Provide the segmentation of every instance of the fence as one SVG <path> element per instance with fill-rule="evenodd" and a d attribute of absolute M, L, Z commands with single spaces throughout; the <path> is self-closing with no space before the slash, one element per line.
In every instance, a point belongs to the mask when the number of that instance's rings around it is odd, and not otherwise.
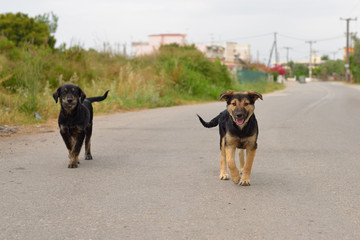
<path fill-rule="evenodd" d="M 250 70 L 238 70 L 237 73 L 237 78 L 240 83 L 247 82 L 267 82 L 269 78 L 268 74 L 263 72 L 254 71 Z"/>

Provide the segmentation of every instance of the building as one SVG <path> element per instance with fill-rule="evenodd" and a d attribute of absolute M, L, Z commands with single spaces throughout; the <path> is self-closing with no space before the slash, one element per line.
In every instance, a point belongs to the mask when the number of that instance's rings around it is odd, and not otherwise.
<path fill-rule="evenodd" d="M 195 47 L 200 51 L 205 54 L 206 57 L 212 59 L 217 59 L 224 60 L 225 56 L 225 49 L 222 45 L 218 44 L 195 44 Z"/>
<path fill-rule="evenodd" d="M 161 45 L 176 44 L 182 46 L 186 44 L 186 34 L 156 34 L 154 35 L 149 35 L 148 38 L 149 42 L 133 42 L 132 45 L 135 49 L 135 56 L 138 56 L 150 54 L 154 52 L 159 49 Z"/>
<path fill-rule="evenodd" d="M 210 59 L 219 59 L 222 63 L 226 65 L 231 69 L 235 68 L 239 69 L 243 66 L 245 66 L 251 62 L 251 53 L 249 44 L 241 44 L 230 42 L 225 44 L 225 48 L 223 44 L 200 44 L 202 43 L 195 44 L 195 47 Z M 148 42 L 133 42 L 132 45 L 135 49 L 135 56 L 139 56 L 146 55 L 150 54 L 158 50 L 162 45 L 175 44 L 182 46 L 186 45 L 186 34 L 154 34 L 148 36 Z"/>
<path fill-rule="evenodd" d="M 312 68 L 316 67 L 324 63 L 324 62 L 325 61 L 321 60 L 321 56 L 317 55 L 318 54 L 313 53 L 311 59 L 311 64 Z M 309 68 L 310 64 L 310 58 L 309 60 L 301 61 L 294 61 L 295 64 L 304 64 L 308 66 Z M 289 63 L 287 62 L 280 62 L 279 64 L 283 66 L 285 66 Z"/>
<path fill-rule="evenodd" d="M 248 44 L 241 44 L 229 42 L 226 44 L 225 59 L 226 63 L 232 64 L 235 63 L 236 59 L 238 58 L 247 63 L 249 63 L 251 62 L 251 58 L 250 45 Z"/>

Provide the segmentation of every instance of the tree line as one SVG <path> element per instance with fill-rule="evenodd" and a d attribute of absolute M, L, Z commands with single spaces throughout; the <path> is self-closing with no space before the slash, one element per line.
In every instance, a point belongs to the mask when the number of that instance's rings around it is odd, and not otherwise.
<path fill-rule="evenodd" d="M 35 16 L 34 18 L 30 17 L 26 14 L 22 13 L 10 13 L 0 14 L 0 50 L 9 49 L 21 46 L 25 43 L 29 43 L 35 46 L 39 46 L 44 45 L 54 49 L 56 41 L 54 35 L 57 28 L 58 22 L 58 18 L 53 12 Z"/>
<path fill-rule="evenodd" d="M 8 50 L 16 47 L 20 47 L 26 44 L 30 44 L 34 46 L 45 46 L 54 49 L 55 47 L 56 40 L 54 36 L 58 26 L 58 17 L 53 12 L 35 16 L 34 18 L 30 17 L 26 14 L 18 12 L 20 13 L 10 13 L 0 14 L 0 51 Z M 323 63 L 313 69 L 314 76 L 323 80 L 326 80 L 331 77 L 336 80 L 344 80 L 345 62 L 342 60 L 331 60 L 325 55 L 322 60 L 324 60 Z M 355 44 L 354 48 L 354 52 L 350 57 L 350 67 L 353 81 L 360 83 L 360 40 L 355 37 L 354 40 Z M 288 67 L 287 76 L 293 77 L 308 76 L 308 66 L 304 64 L 289 62 Z"/>

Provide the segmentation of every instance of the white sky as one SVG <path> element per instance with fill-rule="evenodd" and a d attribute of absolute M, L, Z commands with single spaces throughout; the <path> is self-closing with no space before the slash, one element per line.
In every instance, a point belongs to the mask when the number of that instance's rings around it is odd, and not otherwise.
<path fill-rule="evenodd" d="M 274 38 L 274 32 L 278 32 L 278 49 L 281 61 L 286 61 L 286 51 L 283 47 L 291 47 L 289 54 L 290 60 L 299 61 L 309 59 L 309 44 L 305 44 L 306 40 L 318 41 L 313 45 L 313 50 L 317 51 L 318 55 L 327 55 L 331 58 L 342 58 L 345 41 L 346 21 L 340 21 L 340 17 L 347 18 L 360 17 L 360 0 L 225 0 L 184 0 L 180 1 L 162 0 L 21 0 L 0 0 L 0 13 L 21 12 L 33 17 L 39 14 L 54 12 L 59 18 L 57 31 L 55 35 L 58 44 L 65 43 L 69 46 L 79 44 L 83 47 L 101 49 L 104 43 L 108 43 L 115 48 L 121 44 L 127 44 L 128 52 L 132 41 L 147 41 L 150 34 L 171 33 L 186 33 L 188 43 L 209 43 L 214 42 L 223 44 L 229 41 L 241 43 L 247 43 L 251 45 L 251 53 L 254 60 L 259 56 L 260 61 L 267 63 Z M 350 22 L 350 32 L 358 33 L 360 27 L 359 20 Z"/>

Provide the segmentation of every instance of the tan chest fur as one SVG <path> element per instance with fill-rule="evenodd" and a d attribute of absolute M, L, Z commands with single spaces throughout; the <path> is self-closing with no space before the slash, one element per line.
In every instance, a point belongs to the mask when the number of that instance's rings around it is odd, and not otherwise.
<path fill-rule="evenodd" d="M 241 137 L 230 135 L 232 134 L 227 133 L 225 136 L 225 145 L 242 149 L 247 149 L 256 147 L 256 135 L 244 138 L 239 138 Z"/>

